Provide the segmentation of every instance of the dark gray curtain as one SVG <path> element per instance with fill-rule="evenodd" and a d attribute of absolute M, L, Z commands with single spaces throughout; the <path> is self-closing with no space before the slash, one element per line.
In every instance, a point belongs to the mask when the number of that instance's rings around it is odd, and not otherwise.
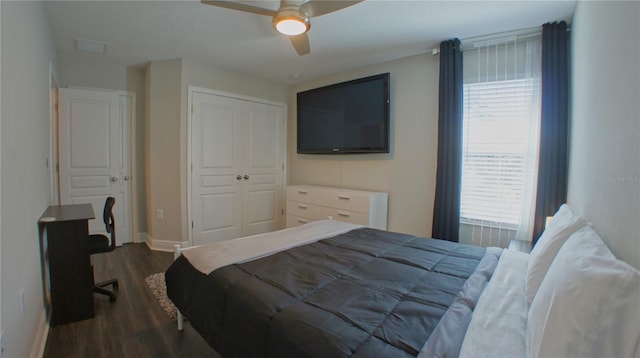
<path fill-rule="evenodd" d="M 542 41 L 542 63 L 541 74 L 542 78 L 540 143 L 537 193 L 532 242 L 534 246 L 543 231 L 546 217 L 554 214 L 567 197 L 568 128 L 569 62 L 569 35 L 566 22 L 543 24 Z"/>
<path fill-rule="evenodd" d="M 444 41 L 440 44 L 439 104 L 438 137 L 438 150 L 436 188 L 432 230 L 432 237 L 457 242 L 459 241 L 459 228 L 462 164 L 462 131 L 463 97 L 462 56 L 459 39 Z"/>

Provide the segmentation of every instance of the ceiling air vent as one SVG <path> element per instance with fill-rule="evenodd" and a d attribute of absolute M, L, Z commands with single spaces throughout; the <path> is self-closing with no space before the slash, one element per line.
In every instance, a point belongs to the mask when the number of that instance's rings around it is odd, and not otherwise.
<path fill-rule="evenodd" d="M 79 39 L 75 39 L 75 48 L 79 51 L 92 53 L 97 54 L 105 54 L 107 44 L 103 42 L 94 41 Z"/>

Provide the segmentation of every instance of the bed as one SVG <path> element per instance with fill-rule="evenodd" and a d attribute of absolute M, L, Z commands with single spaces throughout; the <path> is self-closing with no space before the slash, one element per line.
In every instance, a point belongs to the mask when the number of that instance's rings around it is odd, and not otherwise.
<path fill-rule="evenodd" d="M 640 275 L 637 270 L 611 256 L 603 254 L 605 246 L 591 227 L 564 206 L 556 214 L 531 255 L 497 248 L 482 248 L 368 228 L 333 220 L 325 220 L 275 232 L 184 249 L 165 274 L 168 296 L 190 323 L 218 353 L 225 357 L 411 357 L 625 356 L 638 357 L 640 334 L 637 304 L 640 300 Z M 579 276 L 584 267 L 575 255 L 604 257 L 608 259 L 589 266 L 586 281 Z M 571 317 L 577 323 L 566 325 Z"/>

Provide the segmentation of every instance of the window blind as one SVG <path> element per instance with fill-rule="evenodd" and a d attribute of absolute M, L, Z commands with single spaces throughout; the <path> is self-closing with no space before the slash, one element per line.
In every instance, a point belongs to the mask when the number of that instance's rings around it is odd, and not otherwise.
<path fill-rule="evenodd" d="M 528 170 L 525 162 L 529 148 L 531 117 L 539 114 L 539 104 L 535 95 L 539 90 L 539 79 L 523 79 L 517 80 L 487 82 L 464 85 L 463 169 L 462 186 L 461 219 L 479 220 L 504 226 L 516 228 L 520 221 L 521 207 Z"/>

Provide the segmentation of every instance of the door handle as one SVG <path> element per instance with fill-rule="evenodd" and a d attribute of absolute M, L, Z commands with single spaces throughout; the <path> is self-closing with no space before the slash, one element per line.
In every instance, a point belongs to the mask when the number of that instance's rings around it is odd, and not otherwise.
<path fill-rule="evenodd" d="M 250 178 L 248 175 L 244 175 L 244 179 L 247 180 Z"/>
<path fill-rule="evenodd" d="M 124 176 L 124 181 L 129 181 L 131 178 L 128 176 Z"/>
<path fill-rule="evenodd" d="M 113 176 L 110 178 L 111 182 L 115 183 L 116 182 L 120 179 L 117 178 L 119 177 Z"/>

